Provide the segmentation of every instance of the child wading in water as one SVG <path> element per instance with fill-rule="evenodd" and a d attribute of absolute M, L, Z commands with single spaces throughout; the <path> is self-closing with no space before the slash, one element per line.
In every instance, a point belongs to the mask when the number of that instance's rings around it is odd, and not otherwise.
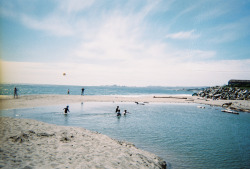
<path fill-rule="evenodd" d="M 128 113 L 127 110 L 124 110 L 123 115 L 126 115 Z"/>
<path fill-rule="evenodd" d="M 66 106 L 66 108 L 64 108 L 64 113 L 67 114 L 67 112 L 71 112 L 69 110 L 69 106 Z"/>
<path fill-rule="evenodd" d="M 117 116 L 121 116 L 120 110 L 117 111 Z"/>

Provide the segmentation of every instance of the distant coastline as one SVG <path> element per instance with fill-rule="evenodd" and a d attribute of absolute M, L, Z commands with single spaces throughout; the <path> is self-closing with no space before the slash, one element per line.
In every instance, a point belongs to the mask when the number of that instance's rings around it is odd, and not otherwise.
<path fill-rule="evenodd" d="M 194 93 L 199 91 L 205 88 L 206 87 L 175 87 L 153 86 L 140 87 L 124 86 L 113 85 L 97 86 L 85 86 L 63 85 L 48 85 L 40 84 L 42 85 L 36 84 L 0 84 L 0 95 L 13 95 L 13 90 L 15 86 L 16 88 L 17 86 L 19 95 L 25 95 L 48 94 L 57 94 L 62 95 L 67 94 L 68 89 L 70 91 L 70 95 L 80 95 L 81 93 L 81 89 L 82 87 L 86 88 L 84 93 L 87 95 L 160 95 L 190 95 L 190 96 Z"/>

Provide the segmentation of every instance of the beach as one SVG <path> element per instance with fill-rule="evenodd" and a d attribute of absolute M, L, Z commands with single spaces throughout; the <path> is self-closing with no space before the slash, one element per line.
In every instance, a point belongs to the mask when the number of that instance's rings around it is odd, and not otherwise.
<path fill-rule="evenodd" d="M 115 140 L 105 135 L 99 133 L 76 127 L 59 126 L 45 123 L 34 120 L 20 119 L 16 119 L 5 117 L 0 117 L 1 131 L 0 138 L 1 146 L 0 153 L 1 155 L 0 168 L 63 168 L 166 168 L 166 162 L 159 157 L 151 153 L 138 149 L 131 143 Z M 206 99 L 194 96 L 184 96 L 164 95 L 154 96 L 150 95 L 144 96 L 95 96 L 59 95 L 25 95 L 15 99 L 11 96 L 0 96 L 0 109 L 13 109 L 28 108 L 44 106 L 86 102 L 137 102 L 140 104 L 157 102 L 168 103 L 192 103 L 205 104 L 213 106 L 221 106 L 225 103 L 231 103 L 230 108 L 237 110 L 242 110 L 246 112 L 250 112 L 250 102 L 245 100 L 218 100 Z"/>
<path fill-rule="evenodd" d="M 1 130 L 0 135 L 1 148 L 0 151 L 1 156 L 0 163 L 0 168 L 20 168 L 24 169 L 39 168 L 99 168 L 165 168 L 166 163 L 161 159 L 155 155 L 145 151 L 136 148 L 133 144 L 112 139 L 105 135 L 100 134 L 96 132 L 89 131 L 82 128 L 72 127 L 58 126 L 44 123 L 33 120 L 21 119 L 17 119 L 2 117 L 0 119 Z"/>

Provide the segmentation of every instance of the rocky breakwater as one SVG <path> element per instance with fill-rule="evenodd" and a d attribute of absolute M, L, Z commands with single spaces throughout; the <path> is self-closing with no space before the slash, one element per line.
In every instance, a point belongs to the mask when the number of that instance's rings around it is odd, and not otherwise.
<path fill-rule="evenodd" d="M 250 94 L 249 90 L 245 89 L 242 89 L 237 87 L 233 87 L 223 86 L 225 87 L 218 86 L 214 86 L 216 87 L 212 87 L 206 88 L 203 90 L 197 93 L 194 93 L 193 96 L 198 96 L 203 97 L 207 99 L 211 99 L 216 100 L 218 99 L 223 100 L 250 100 Z"/>
<path fill-rule="evenodd" d="M 236 87 L 224 86 L 223 87 L 219 86 L 214 86 L 216 87 L 212 87 L 206 88 L 201 91 L 197 93 L 194 93 L 193 96 L 198 96 L 203 97 L 205 102 L 201 101 L 200 103 L 213 105 L 220 106 L 224 107 L 225 108 L 233 110 L 238 111 L 250 112 L 250 93 L 249 89 Z"/>

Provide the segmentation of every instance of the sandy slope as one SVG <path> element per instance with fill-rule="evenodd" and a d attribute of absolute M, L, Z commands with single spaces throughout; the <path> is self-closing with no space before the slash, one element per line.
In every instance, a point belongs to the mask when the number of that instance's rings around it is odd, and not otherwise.
<path fill-rule="evenodd" d="M 130 143 L 114 140 L 104 135 L 86 130 L 82 128 L 59 126 L 44 123 L 33 120 L 7 118 L 2 116 L 0 119 L 0 168 L 27 168 L 25 169 L 34 168 L 61 168 L 110 168 L 164 168 L 165 162 L 155 155 L 145 151 L 138 149 Z"/>

